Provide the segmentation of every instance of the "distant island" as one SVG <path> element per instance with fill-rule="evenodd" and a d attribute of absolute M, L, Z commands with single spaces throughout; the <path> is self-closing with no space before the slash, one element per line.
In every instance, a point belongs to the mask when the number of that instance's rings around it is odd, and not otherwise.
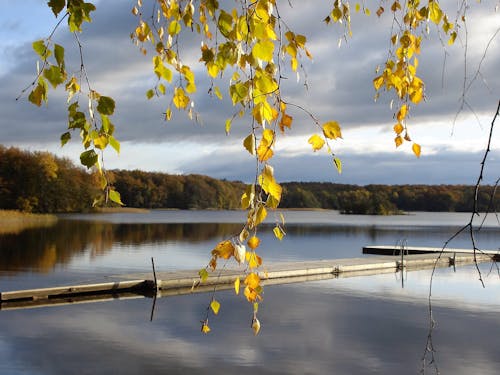
<path fill-rule="evenodd" d="M 74 165 L 69 159 L 57 157 L 47 152 L 31 152 L 12 147 L 8 148 L 0 145 L 0 209 L 40 213 L 85 212 L 91 210 L 93 200 L 99 193 L 98 175 Z M 463 185 L 368 185 L 364 186 L 321 182 L 282 182 L 283 192 L 280 208 L 331 209 L 347 214 L 365 214 L 384 215 L 414 211 L 471 212 L 475 187 Z M 220 180 L 201 175 L 176 175 L 136 170 L 113 170 L 108 172 L 110 181 L 121 194 L 122 200 L 127 207 L 151 209 L 161 208 L 182 209 L 239 209 L 241 196 L 246 186 L 243 182 Z M 482 186 L 478 196 L 478 211 L 484 211 L 500 206 L 500 196 L 491 194 L 495 191 L 493 186 Z"/>

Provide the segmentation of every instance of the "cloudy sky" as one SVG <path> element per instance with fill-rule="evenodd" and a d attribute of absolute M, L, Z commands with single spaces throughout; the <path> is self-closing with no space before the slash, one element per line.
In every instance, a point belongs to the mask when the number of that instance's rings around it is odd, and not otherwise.
<path fill-rule="evenodd" d="M 491 122 L 500 97 L 500 32 L 500 12 L 495 12 L 498 1 L 472 2 L 468 12 L 467 39 L 463 31 L 455 46 L 444 49 L 431 26 L 430 39 L 424 39 L 419 69 L 426 84 L 427 101 L 414 110 L 409 121 L 411 137 L 423 147 L 420 159 L 413 157 L 409 144 L 395 150 L 392 113 L 389 104 L 391 96 L 385 93 L 375 104 L 372 82 L 377 65 L 384 63 L 389 45 L 391 18 L 389 13 L 381 18 L 359 14 L 353 16 L 353 37 L 337 47 L 343 29 L 320 22 L 328 14 L 330 1 L 292 1 L 293 9 L 284 0 L 279 12 L 295 32 L 307 35 L 314 61 L 305 63 L 307 75 L 307 90 L 303 73 L 298 81 L 291 73 L 283 86 L 284 98 L 308 109 L 322 121 L 338 120 L 343 128 L 343 139 L 334 143 L 334 150 L 343 162 L 343 174 L 338 176 L 329 156 L 321 152 L 313 153 L 306 139 L 318 130 L 307 116 L 298 110 L 290 114 L 294 117 L 293 129 L 278 140 L 274 165 L 277 179 L 281 181 L 297 180 L 363 184 L 376 183 L 401 184 L 473 184 L 477 177 Z M 149 56 L 143 57 L 128 38 L 137 21 L 130 11 L 135 1 L 108 0 L 96 1 L 97 11 L 93 13 L 93 23 L 85 27 L 81 38 L 88 75 L 96 91 L 116 98 L 117 104 L 113 122 L 118 126 L 116 136 L 122 143 L 122 152 L 118 156 L 111 150 L 105 154 L 105 168 L 139 169 L 172 173 L 199 173 L 232 180 L 251 180 L 255 171 L 253 158 L 243 149 L 241 141 L 250 131 L 245 121 L 235 123 L 229 136 L 225 136 L 224 121 L 236 111 L 227 100 L 221 102 L 206 95 L 208 81 L 203 75 L 201 67 L 196 68 L 198 91 L 194 98 L 201 122 L 193 123 L 182 113 L 174 113 L 174 121 L 164 122 L 163 116 L 167 103 L 161 99 L 147 101 L 145 93 L 155 82 Z M 35 150 L 47 150 L 77 161 L 81 148 L 76 138 L 61 149 L 58 136 L 66 130 L 65 94 L 61 90 L 50 93 L 48 105 L 37 109 L 23 96 L 19 101 L 14 100 L 36 75 L 36 57 L 31 48 L 32 41 L 48 36 L 57 21 L 43 0 L 1 0 L 0 8 L 0 144 Z M 493 183 L 500 174 L 500 129 L 495 129 L 485 177 L 486 183 Z M 78 64 L 74 37 L 62 27 L 53 39 L 66 47 L 68 70 L 78 71 Z M 465 77 L 467 87 L 476 73 L 481 62 L 479 73 L 466 94 L 468 107 L 453 121 L 460 108 L 460 99 Z M 194 61 L 200 45 L 196 43 L 180 51 L 186 61 Z M 467 41 L 467 55 L 463 50 Z"/>

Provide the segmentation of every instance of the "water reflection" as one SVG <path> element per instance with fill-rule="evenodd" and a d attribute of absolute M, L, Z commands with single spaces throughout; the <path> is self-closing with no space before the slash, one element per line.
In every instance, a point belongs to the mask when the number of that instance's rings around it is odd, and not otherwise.
<path fill-rule="evenodd" d="M 242 224 L 236 223 L 160 223 L 130 222 L 130 218 L 124 223 L 96 221 L 97 215 L 88 215 L 95 220 L 60 220 L 53 227 L 29 229 L 19 234 L 0 235 L 0 271 L 4 274 L 13 274 L 20 271 L 28 271 L 48 274 L 59 266 L 66 266 L 77 261 L 81 267 L 85 264 L 94 268 L 110 266 L 137 269 L 138 259 L 148 260 L 150 255 L 158 259 L 158 263 L 163 269 L 184 268 L 189 264 L 196 268 L 206 263 L 210 249 L 220 240 L 239 233 Z M 259 232 L 263 245 L 258 251 L 268 261 L 285 261 L 354 257 L 361 257 L 361 248 L 366 245 L 393 244 L 405 238 L 409 245 L 440 247 L 457 229 L 452 226 L 409 226 L 343 225 L 322 223 L 305 225 L 293 223 L 286 226 L 287 236 L 281 242 L 274 239 L 271 223 L 263 225 Z M 495 228 L 484 228 L 477 238 L 479 247 L 485 249 L 494 249 L 498 247 L 499 230 Z M 466 233 L 456 239 L 452 246 L 459 247 L 470 247 L 470 241 Z M 136 217 L 143 219 L 143 214 Z"/>
<path fill-rule="evenodd" d="M 418 296 L 408 300 L 386 299 L 382 295 L 356 294 L 342 279 L 323 282 L 267 287 L 259 315 L 264 329 L 254 338 L 249 327 L 249 307 L 230 292 L 221 292 L 217 295 L 223 306 L 218 317 L 211 320 L 212 332 L 206 336 L 200 334 L 198 322 L 207 302 L 207 295 L 178 296 L 158 300 L 154 322 L 149 322 L 150 300 L 145 299 L 37 310 L 5 312 L 0 321 L 0 373 L 49 374 L 87 373 L 92 374 L 120 373 L 177 374 L 221 373 L 234 374 L 405 374 L 418 373 L 427 330 L 426 301 Z M 476 373 L 484 375 L 497 374 L 499 364 L 497 336 L 487 333 L 499 331 L 500 325 L 498 314 L 438 306 L 435 310 L 439 325 L 435 333 L 437 355 L 441 374 L 466 375 Z M 378 281 L 388 289 L 398 288 L 387 279 Z"/>
<path fill-rule="evenodd" d="M 111 251 L 114 245 L 129 246 L 141 246 L 171 242 L 179 242 L 196 243 L 229 235 L 236 232 L 241 227 L 237 224 L 229 224 L 207 223 L 201 225 L 197 224 L 113 224 L 105 222 L 60 220 L 57 224 L 49 228 L 38 228 L 26 230 L 19 234 L 0 235 L 0 270 L 10 272 L 18 270 L 28 270 L 40 272 L 49 272 L 57 265 L 69 263 L 73 258 L 87 252 L 91 258 L 102 256 Z"/>

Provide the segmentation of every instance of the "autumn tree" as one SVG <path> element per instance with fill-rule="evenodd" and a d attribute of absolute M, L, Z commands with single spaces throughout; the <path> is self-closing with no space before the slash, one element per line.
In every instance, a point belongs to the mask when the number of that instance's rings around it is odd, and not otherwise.
<path fill-rule="evenodd" d="M 131 10 L 138 20 L 130 37 L 141 53 L 149 59 L 156 82 L 145 94 L 148 98 L 158 97 L 165 102 L 165 119 L 170 120 L 176 111 L 183 111 L 195 121 L 198 115 L 192 97 L 198 90 L 194 63 L 183 55 L 185 43 L 200 45 L 198 59 L 210 79 L 209 86 L 202 89 L 219 98 L 228 95 L 234 107 L 233 113 L 229 113 L 224 125 L 227 134 L 235 121 L 244 121 L 248 127 L 247 136 L 242 140 L 243 152 L 249 152 L 255 159 L 255 179 L 246 189 L 241 198 L 241 207 L 249 213 L 241 231 L 215 246 L 208 267 L 199 272 L 202 280 L 221 263 L 233 258 L 247 266 L 247 276 L 243 282 L 245 298 L 254 305 L 252 325 L 256 334 L 261 326 L 257 318 L 258 303 L 263 299 L 258 270 L 263 260 L 256 253 L 260 244 L 258 228 L 268 215 L 268 210 L 276 209 L 282 198 L 282 187 L 276 180 L 272 163 L 275 152 L 275 145 L 281 134 L 291 131 L 294 126 L 293 115 L 296 110 L 305 111 L 317 128 L 317 133 L 310 136 L 309 141 L 313 151 L 324 150 L 331 155 L 333 164 L 340 174 L 343 165 L 334 150 L 335 142 L 342 137 L 341 125 L 334 119 L 319 119 L 302 104 L 289 101 L 282 90 L 284 78 L 303 70 L 302 59 L 312 59 L 307 37 L 291 29 L 282 15 L 282 8 L 292 4 L 273 0 L 221 2 L 214 0 L 152 0 L 143 5 L 143 0 L 138 0 Z M 409 142 L 415 155 L 420 156 L 422 147 L 411 139 L 408 119 L 413 108 L 425 99 L 424 78 L 419 76 L 419 57 L 431 28 L 435 28 L 434 36 L 443 39 L 443 44 L 453 44 L 466 21 L 465 12 L 469 5 L 466 0 L 459 2 L 453 16 L 445 13 L 437 0 L 413 0 L 373 3 L 372 9 L 365 3 L 352 3 L 347 0 L 333 0 L 330 11 L 320 21 L 342 28 L 346 40 L 351 36 L 351 18 L 355 13 L 393 18 L 393 26 L 389 37 L 387 58 L 373 78 L 373 85 L 377 95 L 385 90 L 393 96 L 394 140 L 396 147 Z M 65 144 L 77 133 L 85 150 L 80 155 L 81 164 L 99 169 L 104 198 L 121 204 L 120 195 L 108 180 L 102 160 L 102 152 L 109 146 L 120 152 L 120 144 L 114 135 L 115 126 L 112 119 L 115 109 L 115 100 L 96 89 L 87 74 L 82 53 L 80 69 L 70 69 L 66 66 L 65 48 L 54 40 L 54 31 L 45 39 L 34 41 L 33 48 L 41 62 L 35 81 L 27 90 L 29 101 L 38 106 L 47 101 L 50 88 L 63 87 L 68 97 L 68 128 L 61 136 L 61 144 Z M 85 48 L 79 39 L 83 23 L 91 21 L 96 5 L 82 0 L 49 0 L 48 5 L 59 21 L 55 29 L 62 27 L 65 20 L 69 32 L 73 33 L 80 52 Z M 285 235 L 282 221 L 278 221 L 273 233 L 280 239 Z M 211 305 L 214 313 L 218 313 L 219 303 L 214 300 Z M 207 318 L 202 325 L 203 333 L 210 330 Z M 239 292 L 239 278 L 234 287 Z"/>

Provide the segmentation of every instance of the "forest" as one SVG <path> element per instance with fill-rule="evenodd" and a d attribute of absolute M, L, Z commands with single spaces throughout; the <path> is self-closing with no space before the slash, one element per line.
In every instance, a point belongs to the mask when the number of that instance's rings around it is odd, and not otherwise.
<path fill-rule="evenodd" d="M 57 157 L 51 153 L 38 151 L 31 152 L 12 147 L 8 148 L 0 145 L 0 209 L 15 209 L 27 212 L 46 213 L 84 212 L 92 209 L 94 199 L 103 192 L 98 188 L 98 176 L 96 172 L 90 172 L 67 159 Z M 383 215 L 414 211 L 471 212 L 475 186 L 457 185 L 368 185 L 364 186 L 323 182 L 287 182 L 283 184 L 283 195 L 280 208 L 319 209 L 334 209 L 346 214 L 368 214 Z M 123 203 L 128 207 L 153 209 L 158 208 L 187 209 L 240 209 L 241 197 L 246 187 L 245 182 L 221 180 L 201 175 L 174 175 L 157 172 L 148 172 L 137 170 L 108 170 L 108 179 L 121 195 Z M 500 205 L 500 198 L 493 186 L 482 186 L 478 195 L 478 211 L 494 210 Z"/>

